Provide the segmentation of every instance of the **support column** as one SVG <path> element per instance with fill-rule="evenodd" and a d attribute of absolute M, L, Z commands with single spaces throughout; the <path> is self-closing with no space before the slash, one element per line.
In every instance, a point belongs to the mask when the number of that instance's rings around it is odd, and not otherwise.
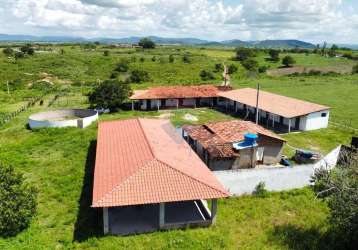
<path fill-rule="evenodd" d="M 272 126 L 274 129 L 275 123 L 275 115 L 272 114 Z"/>
<path fill-rule="evenodd" d="M 211 206 L 211 216 L 212 224 L 214 224 L 216 220 L 217 206 L 217 199 L 212 199 Z"/>
<path fill-rule="evenodd" d="M 109 222 L 108 209 L 109 208 L 105 207 L 103 209 L 103 229 L 104 235 L 107 235 L 109 232 Z"/>
<path fill-rule="evenodd" d="M 157 108 L 159 112 L 160 109 L 160 100 L 156 100 L 157 102 Z"/>
<path fill-rule="evenodd" d="M 134 109 L 134 101 L 132 99 L 132 112 Z"/>
<path fill-rule="evenodd" d="M 176 99 L 176 107 L 178 110 L 179 106 L 179 99 Z"/>
<path fill-rule="evenodd" d="M 291 131 L 291 119 L 289 119 L 288 126 L 288 133 L 292 132 Z"/>
<path fill-rule="evenodd" d="M 235 115 L 237 113 L 238 109 L 238 104 L 235 100 L 234 104 L 235 102 Z"/>
<path fill-rule="evenodd" d="M 159 227 L 161 230 L 164 226 L 165 222 L 165 203 L 159 203 Z"/>

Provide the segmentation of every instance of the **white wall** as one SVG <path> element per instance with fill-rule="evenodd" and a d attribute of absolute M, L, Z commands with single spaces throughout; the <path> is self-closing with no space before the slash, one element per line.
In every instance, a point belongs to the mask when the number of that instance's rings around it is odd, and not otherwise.
<path fill-rule="evenodd" d="M 168 107 L 176 107 L 177 105 L 178 99 L 166 99 L 165 102 L 165 106 Z"/>
<path fill-rule="evenodd" d="M 161 104 L 161 100 L 151 100 L 151 109 L 155 109 L 158 108 L 158 103 L 160 108 Z"/>
<path fill-rule="evenodd" d="M 329 117 L 329 110 L 325 110 L 325 111 L 316 112 L 305 116 L 306 117 L 301 117 L 300 126 L 300 130 L 306 131 L 324 128 L 326 128 L 328 127 Z M 324 117 L 322 117 L 323 112 L 324 113 L 327 115 Z"/>

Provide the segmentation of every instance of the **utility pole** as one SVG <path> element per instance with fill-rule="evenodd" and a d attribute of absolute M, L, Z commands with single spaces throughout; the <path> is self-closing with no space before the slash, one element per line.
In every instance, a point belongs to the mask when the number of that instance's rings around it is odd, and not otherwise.
<path fill-rule="evenodd" d="M 7 88 L 8 95 L 10 95 L 9 84 L 8 80 L 7 82 L 6 80 Z"/>
<path fill-rule="evenodd" d="M 259 98 L 260 84 L 257 84 L 257 92 L 256 107 L 256 124 L 258 124 L 259 116 Z"/>

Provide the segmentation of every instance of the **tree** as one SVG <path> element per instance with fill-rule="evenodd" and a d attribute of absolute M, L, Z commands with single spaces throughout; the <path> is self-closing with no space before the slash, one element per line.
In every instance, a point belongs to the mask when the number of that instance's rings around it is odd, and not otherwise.
<path fill-rule="evenodd" d="M 286 67 L 292 67 L 296 62 L 293 57 L 292 57 L 288 55 L 286 56 L 282 59 L 282 64 Z"/>
<path fill-rule="evenodd" d="M 103 53 L 104 56 L 109 56 L 110 54 L 109 50 L 105 50 Z"/>
<path fill-rule="evenodd" d="M 338 166 L 332 169 L 323 167 L 315 171 L 312 182 L 314 182 L 313 189 L 318 197 L 326 201 L 330 209 L 330 220 L 333 231 L 337 234 L 337 236 L 341 235 L 342 246 L 340 246 L 340 249 L 354 249 L 358 244 L 358 153 L 357 151 L 349 153 L 347 151 L 343 151 L 342 160 L 340 160 Z"/>
<path fill-rule="evenodd" d="M 114 71 L 121 72 L 127 72 L 129 68 L 129 62 L 126 60 L 122 59 L 121 61 L 117 63 L 116 68 L 115 67 Z"/>
<path fill-rule="evenodd" d="M 247 59 L 241 62 L 241 63 L 244 68 L 249 71 L 257 71 L 258 67 L 258 62 L 252 59 Z"/>
<path fill-rule="evenodd" d="M 189 54 L 184 54 L 183 58 L 183 62 L 186 63 L 191 63 L 191 60 Z"/>
<path fill-rule="evenodd" d="M 155 44 L 151 39 L 147 38 L 143 38 L 139 41 L 138 45 L 142 47 L 144 49 L 154 49 L 156 45 Z"/>
<path fill-rule="evenodd" d="M 13 236 L 20 232 L 24 229 L 28 227 L 36 211 L 36 205 L 37 191 L 32 187 L 24 183 L 24 179 L 22 175 L 14 171 L 13 167 L 0 165 L 0 236 L 6 237 Z"/>
<path fill-rule="evenodd" d="M 131 73 L 130 78 L 129 76 L 129 81 L 131 82 L 138 83 L 142 82 L 149 81 L 150 78 L 148 72 L 143 70 L 133 70 Z"/>
<path fill-rule="evenodd" d="M 30 55 L 34 55 L 35 52 L 33 48 L 31 47 L 30 46 L 27 50 L 27 54 Z"/>
<path fill-rule="evenodd" d="M 222 63 L 218 63 L 216 64 L 215 65 L 215 72 L 219 72 L 224 70 L 224 67 Z"/>
<path fill-rule="evenodd" d="M 175 59 L 174 57 L 175 56 L 171 54 L 170 56 L 169 54 L 169 63 L 173 63 Z"/>
<path fill-rule="evenodd" d="M 200 74 L 199 74 L 202 80 L 204 81 L 211 80 L 215 79 L 215 77 L 213 73 L 209 71 L 203 70 L 201 70 Z"/>
<path fill-rule="evenodd" d="M 236 55 L 235 59 L 239 61 L 243 61 L 255 56 L 255 54 L 253 50 L 248 48 L 242 47 L 240 47 L 236 49 Z"/>
<path fill-rule="evenodd" d="M 12 56 L 14 54 L 14 50 L 12 48 L 8 47 L 4 49 L 3 48 L 3 53 L 7 56 Z"/>
<path fill-rule="evenodd" d="M 106 80 L 98 85 L 88 96 L 89 101 L 92 106 L 99 107 L 108 108 L 111 110 L 117 110 L 123 103 L 132 93 L 132 91 L 129 84 L 116 80 Z"/>
<path fill-rule="evenodd" d="M 23 52 L 19 51 L 20 52 L 16 52 L 15 55 L 15 59 L 17 60 L 25 57 L 25 54 Z"/>
<path fill-rule="evenodd" d="M 339 47 L 335 44 L 334 44 L 331 46 L 331 50 L 335 51 L 339 49 Z"/>
<path fill-rule="evenodd" d="M 358 64 L 357 64 L 353 66 L 352 70 L 352 74 L 358 74 Z"/>
<path fill-rule="evenodd" d="M 279 62 L 280 58 L 279 57 L 280 51 L 278 50 L 271 49 L 269 50 L 270 60 L 274 62 Z"/>
<path fill-rule="evenodd" d="M 232 74 L 238 71 L 238 67 L 234 64 L 230 64 L 228 67 L 228 74 Z"/>

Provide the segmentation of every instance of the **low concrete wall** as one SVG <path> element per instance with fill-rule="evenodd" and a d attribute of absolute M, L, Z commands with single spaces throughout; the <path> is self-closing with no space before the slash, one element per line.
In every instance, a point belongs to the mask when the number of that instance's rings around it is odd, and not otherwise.
<path fill-rule="evenodd" d="M 95 110 L 75 109 L 70 109 L 68 110 L 58 110 L 38 113 L 30 116 L 29 119 L 29 125 L 31 129 L 35 128 L 54 127 L 75 127 L 84 128 L 90 125 L 94 121 L 98 120 L 98 114 Z M 67 117 L 75 117 L 70 119 L 64 119 Z"/>
<path fill-rule="evenodd" d="M 253 169 L 248 169 L 217 171 L 213 171 L 214 174 L 225 188 L 233 195 L 251 194 L 259 182 L 265 182 L 266 188 L 271 191 L 280 191 L 303 187 L 311 184 L 310 181 L 311 177 L 314 173 L 315 169 L 323 167 L 330 169 L 336 166 L 341 146 L 338 146 L 317 163 L 313 164 L 290 167 L 276 167 Z"/>

